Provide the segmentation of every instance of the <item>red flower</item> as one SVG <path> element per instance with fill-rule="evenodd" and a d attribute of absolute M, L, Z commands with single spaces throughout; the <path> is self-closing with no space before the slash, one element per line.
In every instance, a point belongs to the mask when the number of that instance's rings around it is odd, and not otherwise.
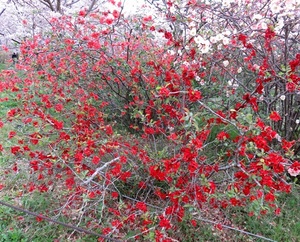
<path fill-rule="evenodd" d="M 189 172 L 192 174 L 197 170 L 199 165 L 198 164 L 198 163 L 193 160 L 192 159 L 189 163 L 188 168 Z"/>
<path fill-rule="evenodd" d="M 12 117 L 16 115 L 17 111 L 17 109 L 11 109 L 11 110 L 7 112 L 7 116 L 9 117 Z"/>
<path fill-rule="evenodd" d="M 246 45 L 247 37 L 246 35 L 242 34 L 241 33 L 238 37 L 238 40 L 242 42 L 244 46 Z"/>
<path fill-rule="evenodd" d="M 145 212 L 147 211 L 147 207 L 145 203 L 143 202 L 138 202 L 137 201 L 136 206 L 137 209 L 142 211 Z"/>
<path fill-rule="evenodd" d="M 238 199 L 234 198 L 232 198 L 231 197 L 230 202 L 233 206 L 237 206 L 241 205 L 241 203 Z"/>
<path fill-rule="evenodd" d="M 263 121 L 259 118 L 257 118 L 256 126 L 257 125 L 262 131 L 265 127 L 265 125 Z"/>
<path fill-rule="evenodd" d="M 86 13 L 86 11 L 84 10 L 80 10 L 79 12 L 79 16 L 84 17 L 85 17 Z"/>
<path fill-rule="evenodd" d="M 15 155 L 22 150 L 21 149 L 19 146 L 14 146 L 12 147 L 11 148 L 11 153 Z"/>
<path fill-rule="evenodd" d="M 296 89 L 296 84 L 293 82 L 288 82 L 286 85 L 286 87 L 287 91 L 292 92 L 294 92 Z"/>
<path fill-rule="evenodd" d="M 271 120 L 277 122 L 281 120 L 281 116 L 277 113 L 279 112 L 273 111 L 272 111 L 269 117 L 270 117 Z"/>
<path fill-rule="evenodd" d="M 60 139 L 65 140 L 66 140 L 66 141 L 70 139 L 70 137 L 67 133 L 63 132 L 61 132 L 60 135 Z"/>
<path fill-rule="evenodd" d="M 269 147 L 267 142 L 262 136 L 258 136 L 254 138 L 253 139 L 254 142 L 257 147 L 257 148 L 262 149 L 267 152 L 268 152 L 270 148 Z"/>
<path fill-rule="evenodd" d="M 13 138 L 16 134 L 16 132 L 14 131 L 10 131 L 8 137 L 9 139 Z"/>
<path fill-rule="evenodd" d="M 296 59 L 291 61 L 290 60 L 289 64 L 291 68 L 291 71 L 294 72 L 297 66 L 300 65 L 300 59 Z"/>
<path fill-rule="evenodd" d="M 31 162 L 30 160 L 30 165 L 33 170 L 36 171 L 39 169 L 39 162 L 36 160 L 32 160 Z"/>
<path fill-rule="evenodd" d="M 43 221 L 43 220 L 42 216 L 44 215 L 38 214 L 40 215 L 36 216 L 36 221 L 39 222 Z"/>
<path fill-rule="evenodd" d="M 191 162 L 195 157 L 196 159 L 197 153 L 193 150 L 191 150 L 191 149 L 187 147 L 183 147 L 181 150 L 181 151 L 183 154 L 183 160 L 187 162 Z"/>
<path fill-rule="evenodd" d="M 53 120 L 53 124 L 55 129 L 59 130 L 63 128 L 63 121 L 60 122 L 56 120 Z"/>
<path fill-rule="evenodd" d="M 219 230 L 223 230 L 223 228 L 222 224 L 219 223 L 214 226 Z"/>
<path fill-rule="evenodd" d="M 188 95 L 188 97 L 191 102 L 195 102 L 201 99 L 201 92 L 197 90 L 189 90 Z"/>
<path fill-rule="evenodd" d="M 152 127 L 146 127 L 145 129 L 145 133 L 151 135 L 152 135 L 156 132 L 155 131 Z"/>
<path fill-rule="evenodd" d="M 106 24 L 108 24 L 109 25 L 113 23 L 113 19 L 107 19 L 105 20 Z"/>
<path fill-rule="evenodd" d="M 271 28 L 269 25 L 265 32 L 265 38 L 267 39 L 271 39 L 275 37 L 275 33 Z"/>
<path fill-rule="evenodd" d="M 113 198 L 118 198 L 119 196 L 118 192 L 112 192 L 111 195 Z"/>
<path fill-rule="evenodd" d="M 48 191 L 48 187 L 44 184 L 38 187 L 38 189 L 39 191 L 43 193 L 43 192 L 47 192 Z"/>
<path fill-rule="evenodd" d="M 106 131 L 105 129 L 107 135 L 112 135 L 113 134 L 113 130 L 111 126 L 109 125 L 107 125 L 106 127 Z"/>
<path fill-rule="evenodd" d="M 92 162 L 94 165 L 98 165 L 100 161 L 100 158 L 98 156 L 94 156 L 92 160 Z"/>
<path fill-rule="evenodd" d="M 164 33 L 166 39 L 171 40 L 172 42 L 173 39 L 172 34 L 169 32 L 165 31 L 165 35 Z"/>
<path fill-rule="evenodd" d="M 75 161 L 76 164 L 80 164 L 84 157 L 83 158 L 83 153 L 82 152 L 78 152 L 74 155 Z"/>
<path fill-rule="evenodd" d="M 163 181 L 165 179 L 165 175 L 160 169 L 158 166 L 151 166 L 149 167 L 150 175 L 158 180 Z"/>
<path fill-rule="evenodd" d="M 120 180 L 124 181 L 125 183 L 129 177 L 130 179 L 131 173 L 130 171 L 125 171 L 127 172 L 122 172 L 120 175 Z"/>
<path fill-rule="evenodd" d="M 62 104 L 60 103 L 59 103 L 55 105 L 55 109 L 57 112 L 61 112 L 63 109 L 64 108 Z"/>
<path fill-rule="evenodd" d="M 119 16 L 119 12 L 116 10 L 114 10 L 112 14 L 114 17 L 114 18 L 118 18 Z"/>
<path fill-rule="evenodd" d="M 265 195 L 265 200 L 271 202 L 275 200 L 275 197 L 273 193 L 270 192 Z"/>
<path fill-rule="evenodd" d="M 145 189 L 147 186 L 146 182 L 140 181 L 138 186 L 140 187 L 138 188 Z"/>
<path fill-rule="evenodd" d="M 160 223 L 159 221 L 159 226 L 163 228 L 170 229 L 172 226 L 169 220 L 162 216 L 161 215 Z"/>
<path fill-rule="evenodd" d="M 75 183 L 75 181 L 73 177 L 72 177 L 70 178 L 69 178 L 65 180 L 65 184 L 67 187 L 67 188 L 71 190 L 73 186 Z"/>
<path fill-rule="evenodd" d="M 122 167 L 123 166 L 119 163 L 116 163 L 112 164 L 111 175 L 112 173 L 115 177 L 116 176 L 120 175 Z"/>
<path fill-rule="evenodd" d="M 163 87 L 159 90 L 159 94 L 163 97 L 168 97 L 170 94 L 170 90 L 168 89 L 169 88 Z"/>
<path fill-rule="evenodd" d="M 251 97 L 250 100 L 250 104 L 252 108 L 256 113 L 258 110 L 257 98 L 255 97 Z"/>
<path fill-rule="evenodd" d="M 222 131 L 217 135 L 217 139 L 220 140 L 225 140 L 229 138 L 230 137 L 228 133 L 224 131 Z"/>
<path fill-rule="evenodd" d="M 88 196 L 90 199 L 94 199 L 96 196 L 95 192 L 91 191 L 92 192 L 89 192 Z"/>
<path fill-rule="evenodd" d="M 300 162 L 296 161 L 289 167 L 288 172 L 291 176 L 295 176 L 294 177 L 299 175 L 300 173 Z"/>
<path fill-rule="evenodd" d="M 193 227 L 196 227 L 197 225 L 197 221 L 193 219 L 193 220 L 190 221 Z"/>
<path fill-rule="evenodd" d="M 241 171 L 237 171 L 234 176 L 241 181 L 243 181 L 247 179 L 248 179 L 248 175 Z"/>

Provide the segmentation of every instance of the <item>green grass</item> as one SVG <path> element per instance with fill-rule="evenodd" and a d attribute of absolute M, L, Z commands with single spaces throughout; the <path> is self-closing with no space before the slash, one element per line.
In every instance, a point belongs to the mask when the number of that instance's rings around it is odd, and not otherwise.
<path fill-rule="evenodd" d="M 4 206 L 0 206 L 0 242 L 18 242 L 22 241 L 27 242 L 37 242 L 41 241 L 52 242 L 57 239 L 60 241 L 95 241 L 98 239 L 94 236 L 91 236 L 75 232 L 71 229 L 63 227 L 63 226 L 47 222 L 48 221 L 37 222 L 34 216 L 28 215 L 24 213 L 8 208 Z M 34 193 L 30 196 L 26 196 L 20 200 L 24 208 L 41 213 L 46 214 L 47 210 L 52 208 L 51 204 L 52 200 L 49 200 L 49 194 L 43 193 Z M 6 195 L 0 197 L 6 202 L 15 203 L 15 197 Z M 58 219 L 62 222 L 66 222 L 63 217 Z"/>
<path fill-rule="evenodd" d="M 6 69 L 7 67 L 8 66 L 4 63 L 0 63 L 0 71 Z"/>
<path fill-rule="evenodd" d="M 236 224 L 244 228 L 244 230 L 251 232 L 251 233 L 261 235 L 265 237 L 279 242 L 283 242 L 287 241 L 292 242 L 300 241 L 300 190 L 299 186 L 294 188 L 291 194 L 281 194 L 278 199 L 279 199 L 281 206 L 281 215 L 277 216 L 272 214 L 264 216 L 260 218 L 250 217 L 242 213 L 236 212 L 233 221 Z M 255 241 L 261 242 L 265 240 L 256 238 Z"/>

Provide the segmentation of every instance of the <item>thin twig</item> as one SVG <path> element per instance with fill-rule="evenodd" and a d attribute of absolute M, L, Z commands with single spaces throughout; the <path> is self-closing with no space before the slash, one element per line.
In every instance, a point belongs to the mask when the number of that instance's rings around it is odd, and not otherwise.
<path fill-rule="evenodd" d="M 43 215 L 18 207 L 2 201 L 0 201 L 0 205 L 2 205 L 11 208 L 15 210 L 20 211 L 25 213 L 48 221 L 57 224 L 61 225 L 65 227 L 73 229 L 79 232 L 82 232 L 87 234 L 94 235 L 107 240 L 108 241 L 121 242 L 121 241 L 116 239 L 110 238 L 106 236 L 102 235 L 92 231 L 79 227 L 69 224 L 64 223 L 57 220 L 52 219 Z"/>
<path fill-rule="evenodd" d="M 258 238 L 262 239 L 267 241 L 276 242 L 276 241 L 265 237 L 260 235 L 254 234 L 253 233 L 242 230 L 229 226 L 225 225 L 221 225 L 222 227 L 242 233 Z M 216 222 L 215 222 L 211 220 L 200 218 L 196 218 L 197 220 L 217 225 L 220 223 Z"/>
<path fill-rule="evenodd" d="M 85 181 L 84 180 L 84 184 L 86 184 L 90 183 L 99 172 L 103 170 L 108 166 L 116 161 L 120 159 L 120 157 L 117 157 L 112 160 L 108 162 L 107 162 L 102 166 L 97 168 L 93 174 Z"/>

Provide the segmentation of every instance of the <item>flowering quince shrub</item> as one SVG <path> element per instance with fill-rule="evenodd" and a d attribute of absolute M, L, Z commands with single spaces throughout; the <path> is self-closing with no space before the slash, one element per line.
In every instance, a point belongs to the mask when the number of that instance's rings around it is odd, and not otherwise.
<path fill-rule="evenodd" d="M 27 167 L 30 179 L 23 184 L 23 194 L 35 192 L 48 193 L 55 192 L 62 195 L 55 202 L 59 208 L 50 216 L 69 215 L 75 210 L 81 209 L 82 213 L 75 218 L 89 228 L 116 238 L 136 238 L 160 241 L 173 241 L 180 238 L 180 223 L 185 222 L 197 228 L 197 219 L 201 219 L 203 206 L 221 209 L 240 206 L 251 214 L 281 213 L 275 199 L 279 193 L 292 190 L 286 175 L 295 176 L 300 174 L 299 127 L 299 71 L 300 59 L 298 35 L 299 31 L 299 5 L 294 1 L 245 1 L 206 2 L 196 1 L 174 1 L 168 0 L 152 6 L 153 16 L 124 17 L 120 8 L 105 12 L 95 12 L 87 15 L 84 9 L 76 17 L 64 16 L 50 20 L 52 28 L 47 34 L 25 41 L 20 47 L 21 59 L 14 70 L 6 70 L 1 73 L 2 103 L 13 99 L 18 105 L 8 111 L 6 117 L 1 118 L 1 127 L 7 134 L 7 140 L 1 144 L 1 153 L 12 156 L 6 173 L 15 173 Z M 154 17 L 158 12 L 168 25 L 160 24 Z"/>

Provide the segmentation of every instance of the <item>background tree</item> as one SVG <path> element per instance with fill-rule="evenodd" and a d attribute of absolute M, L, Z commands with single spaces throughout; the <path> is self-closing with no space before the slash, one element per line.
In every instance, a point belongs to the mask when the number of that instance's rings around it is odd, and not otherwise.
<path fill-rule="evenodd" d="M 2 43 L 12 48 L 24 40 L 24 38 L 32 37 L 37 34 L 46 33 L 51 27 L 49 21 L 52 17 L 67 14 L 73 14 L 77 12 L 82 8 L 86 9 L 88 13 L 97 9 L 105 9 L 108 5 L 105 6 L 104 1 L 90 1 L 80 0 L 60 1 L 62 0 L 54 1 L 47 0 L 35 1 L 11 0 L 6 1 L 2 0 L 0 2 L 3 7 L 0 17 L 1 18 L 2 36 Z"/>

